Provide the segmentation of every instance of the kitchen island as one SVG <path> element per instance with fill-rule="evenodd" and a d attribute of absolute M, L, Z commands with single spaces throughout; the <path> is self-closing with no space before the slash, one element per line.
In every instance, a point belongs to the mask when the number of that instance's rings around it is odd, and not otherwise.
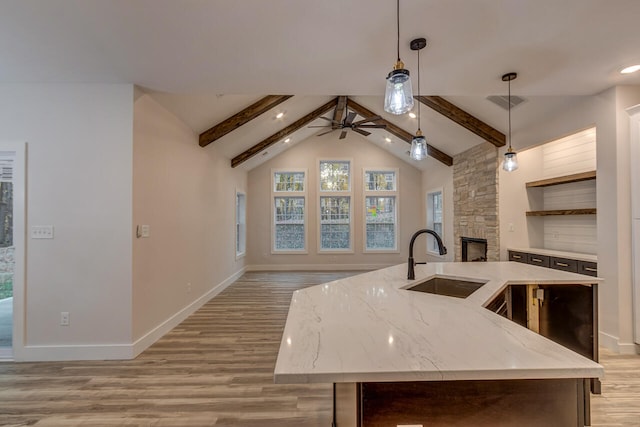
<path fill-rule="evenodd" d="M 297 291 L 293 295 L 275 369 L 275 383 L 335 383 L 335 422 L 338 427 L 392 425 L 538 425 L 589 425 L 589 404 L 588 379 L 603 377 L 603 369 L 599 364 L 486 308 L 509 286 L 563 285 L 590 286 L 599 283 L 597 278 L 510 262 L 482 263 L 432 263 L 415 266 L 416 280 L 406 280 L 406 263 Z M 408 289 L 435 277 L 478 283 L 479 288 L 464 298 L 414 291 Z"/>

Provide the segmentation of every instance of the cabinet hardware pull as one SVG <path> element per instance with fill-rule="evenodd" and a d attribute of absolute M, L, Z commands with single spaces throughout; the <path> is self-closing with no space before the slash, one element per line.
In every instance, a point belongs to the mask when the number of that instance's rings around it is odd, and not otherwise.
<path fill-rule="evenodd" d="M 542 260 L 537 258 L 532 258 L 532 261 L 537 262 L 542 262 Z"/>
<path fill-rule="evenodd" d="M 593 272 L 597 272 L 597 269 L 589 267 L 585 267 L 583 268 L 587 271 Z"/>
<path fill-rule="evenodd" d="M 565 263 L 560 262 L 556 262 L 556 265 L 564 267 L 568 267 L 570 265 Z"/>
<path fill-rule="evenodd" d="M 521 256 L 517 255 L 513 255 L 511 256 L 515 259 L 521 259 Z"/>

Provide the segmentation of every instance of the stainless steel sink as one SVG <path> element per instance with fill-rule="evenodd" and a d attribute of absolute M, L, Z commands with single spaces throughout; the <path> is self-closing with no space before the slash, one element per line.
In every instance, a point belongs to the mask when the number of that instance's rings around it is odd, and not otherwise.
<path fill-rule="evenodd" d="M 451 278 L 439 276 L 435 276 L 435 277 L 405 289 L 413 291 L 423 292 L 460 298 L 465 298 L 488 282 L 478 282 L 461 279 Z"/>

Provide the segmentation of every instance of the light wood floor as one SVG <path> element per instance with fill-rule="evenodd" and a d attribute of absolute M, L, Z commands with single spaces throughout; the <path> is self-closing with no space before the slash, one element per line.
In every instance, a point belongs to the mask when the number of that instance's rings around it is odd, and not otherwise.
<path fill-rule="evenodd" d="M 248 273 L 134 360 L 130 361 L 43 363 L 0 363 L 0 426 L 194 426 L 329 427 L 331 414 L 331 385 L 273 385 L 273 370 L 291 295 L 294 290 L 347 276 L 355 273 L 255 273 Z M 621 356 L 602 351 L 601 361 L 606 370 L 602 396 L 592 398 L 593 426 L 640 426 L 640 356 Z"/>

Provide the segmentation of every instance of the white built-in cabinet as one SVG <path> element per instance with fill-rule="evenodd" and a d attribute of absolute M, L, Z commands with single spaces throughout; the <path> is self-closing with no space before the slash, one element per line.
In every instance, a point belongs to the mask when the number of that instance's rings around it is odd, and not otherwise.
<path fill-rule="evenodd" d="M 634 340 L 636 344 L 640 344 L 640 172 L 637 167 L 640 163 L 640 104 L 626 110 L 630 116 L 630 136 L 631 154 L 630 158 L 631 166 L 631 201 L 632 205 L 633 261 L 633 296 L 634 300 L 633 304 L 634 320 Z"/>

